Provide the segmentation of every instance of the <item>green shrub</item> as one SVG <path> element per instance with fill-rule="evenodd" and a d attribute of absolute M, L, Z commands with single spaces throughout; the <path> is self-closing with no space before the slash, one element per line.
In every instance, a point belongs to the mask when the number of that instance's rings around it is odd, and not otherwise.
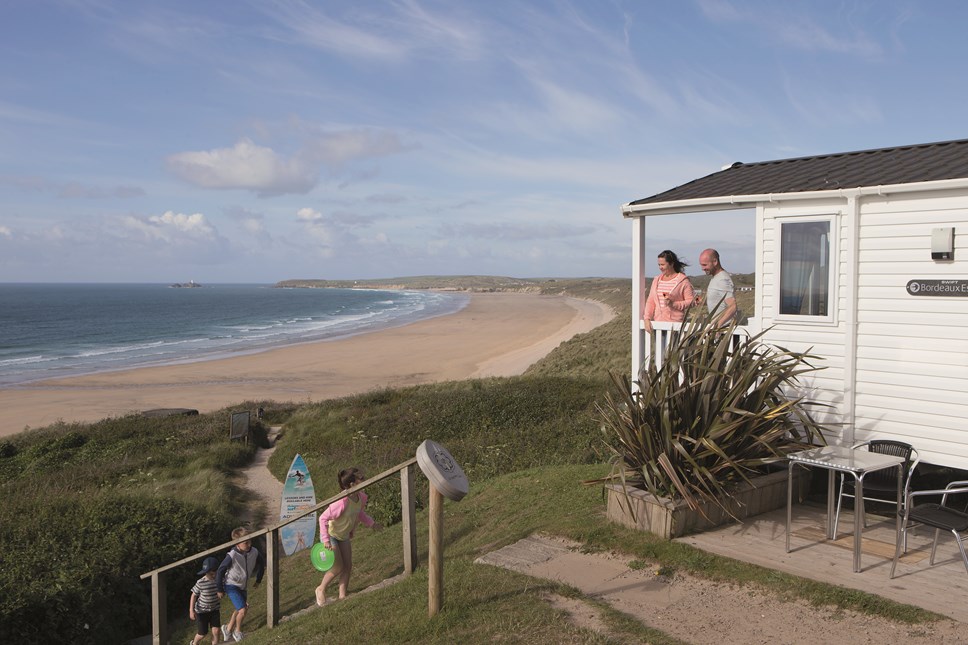
<path fill-rule="evenodd" d="M 229 484 L 228 472 L 249 462 L 265 429 L 254 425 L 255 437 L 249 445 L 228 440 L 229 411 L 206 415 L 149 419 L 136 416 L 111 419 L 92 424 L 59 424 L 9 437 L 0 471 L 0 545 L 0 623 L 5 641 L 95 643 L 120 642 L 150 631 L 150 593 L 148 583 L 139 579 L 140 574 L 226 540 L 237 522 L 235 496 Z M 184 606 L 195 570 L 193 566 L 174 570 L 168 579 L 169 608 Z"/>
<path fill-rule="evenodd" d="M 0 568 L 3 572 L 0 602 L 0 619 L 7 642 L 57 642 L 88 643 L 120 642 L 150 630 L 150 595 L 148 583 L 139 579 L 141 573 L 205 548 L 227 536 L 234 523 L 228 515 L 217 516 L 204 507 L 167 499 L 102 493 L 73 499 L 53 499 L 42 505 L 26 501 L 7 506 L 4 512 L 15 512 L 20 520 L 0 525 Z M 168 579 L 169 607 L 182 607 L 195 577 L 193 567 L 174 570 Z"/>

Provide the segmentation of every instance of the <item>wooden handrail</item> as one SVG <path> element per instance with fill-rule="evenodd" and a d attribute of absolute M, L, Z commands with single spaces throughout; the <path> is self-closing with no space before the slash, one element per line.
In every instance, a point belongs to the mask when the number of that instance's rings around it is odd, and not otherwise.
<path fill-rule="evenodd" d="M 241 538 L 227 542 L 142 574 L 139 579 L 146 579 L 155 574 L 164 572 L 208 555 L 222 551 L 242 542 L 250 540 L 281 528 L 358 491 L 364 490 L 368 486 L 378 483 L 396 473 L 416 463 L 416 458 L 412 458 L 407 461 L 389 469 L 355 486 L 325 500 L 298 515 L 272 526 L 247 534 Z"/>
<path fill-rule="evenodd" d="M 152 645 L 162 645 L 168 642 L 165 572 L 208 555 L 222 551 L 242 542 L 266 535 L 266 583 L 267 602 L 266 613 L 267 625 L 270 629 L 279 623 L 279 544 L 279 529 L 346 497 L 382 481 L 399 472 L 401 479 L 401 492 L 404 570 L 407 574 L 412 573 L 416 565 L 416 529 L 413 521 L 415 509 L 412 466 L 418 462 L 415 456 L 355 486 L 325 500 L 289 519 L 192 555 L 140 575 L 141 579 L 150 578 L 152 591 Z"/>

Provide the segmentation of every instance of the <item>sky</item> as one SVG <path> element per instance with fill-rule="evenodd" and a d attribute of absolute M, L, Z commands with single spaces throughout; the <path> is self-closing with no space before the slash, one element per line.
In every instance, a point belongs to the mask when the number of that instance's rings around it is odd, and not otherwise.
<path fill-rule="evenodd" d="M 621 217 L 621 205 L 712 173 L 730 164 L 966 138 L 968 2 L 933 0 L 590 0 L 586 1 L 262 0 L 1 0 L 0 5 L 0 282 L 130 282 L 271 283 L 286 279 L 339 279 L 478 274 L 530 277 L 631 276 L 631 222 Z M 714 246 L 731 272 L 751 272 L 755 237 L 751 211 L 650 218 L 646 253 L 672 248 L 698 273 L 698 251 Z"/>

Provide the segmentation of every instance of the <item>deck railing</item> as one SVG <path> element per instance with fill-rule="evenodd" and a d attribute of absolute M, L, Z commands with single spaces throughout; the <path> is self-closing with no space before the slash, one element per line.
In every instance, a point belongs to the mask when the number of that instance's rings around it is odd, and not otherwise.
<path fill-rule="evenodd" d="M 641 370 L 647 367 L 654 361 L 656 369 L 661 367 L 668 349 L 676 334 L 681 328 L 683 323 L 675 322 L 652 322 L 653 333 L 649 334 L 644 328 L 644 323 L 640 322 L 639 327 L 641 356 L 633 358 L 633 368 L 632 375 L 633 381 L 637 381 Z M 735 327 L 732 336 L 733 348 L 757 333 L 759 328 L 751 319 L 748 324 Z"/>
<path fill-rule="evenodd" d="M 357 485 L 319 503 L 304 512 L 277 524 L 248 534 L 242 537 L 194 554 L 141 575 L 141 579 L 151 578 L 152 616 L 152 645 L 167 645 L 169 641 L 166 594 L 166 573 L 174 568 L 188 564 L 215 553 L 224 552 L 239 543 L 265 535 L 266 551 L 266 622 L 270 629 L 278 625 L 280 618 L 279 592 L 280 588 L 279 571 L 280 529 L 345 497 L 382 481 L 399 472 L 401 481 L 402 530 L 403 534 L 403 565 L 405 574 L 411 574 L 417 565 L 416 526 L 414 522 L 415 504 L 413 467 L 416 463 L 416 458 L 411 458 Z"/>

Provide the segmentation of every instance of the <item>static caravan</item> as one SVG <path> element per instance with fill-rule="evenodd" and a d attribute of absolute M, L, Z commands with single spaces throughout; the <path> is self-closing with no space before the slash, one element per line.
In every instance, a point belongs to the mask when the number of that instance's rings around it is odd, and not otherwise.
<path fill-rule="evenodd" d="M 765 339 L 797 351 L 812 348 L 824 368 L 806 382 L 811 397 L 832 404 L 826 421 L 838 424 L 832 443 L 849 444 L 875 438 L 894 439 L 914 444 L 924 462 L 968 470 L 968 139 L 753 163 L 740 163 L 659 194 L 623 205 L 622 212 L 633 224 L 633 311 L 640 311 L 641 287 L 655 259 L 644 257 L 647 218 L 708 211 L 755 209 L 756 245 L 754 308 L 748 325 L 768 330 Z M 635 320 L 632 331 L 633 377 L 650 358 L 646 334 Z"/>

